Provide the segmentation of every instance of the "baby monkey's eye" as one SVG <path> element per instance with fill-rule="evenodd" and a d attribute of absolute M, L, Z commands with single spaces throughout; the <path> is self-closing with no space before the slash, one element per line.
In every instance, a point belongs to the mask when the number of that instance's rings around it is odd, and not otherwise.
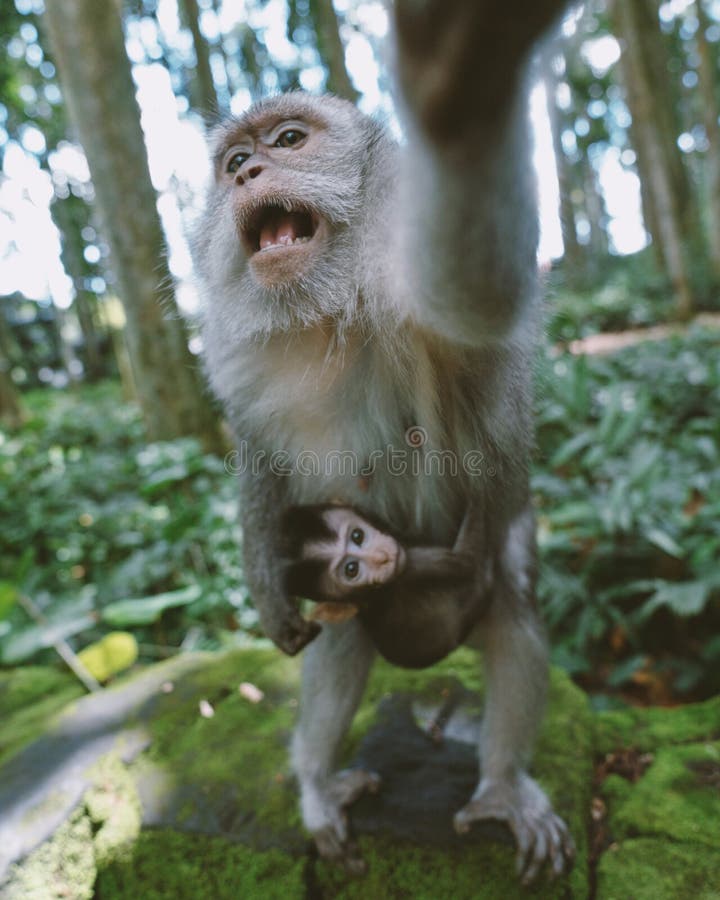
<path fill-rule="evenodd" d="M 288 148 L 297 144 L 306 136 L 302 131 L 295 129 L 288 129 L 280 134 L 280 135 L 276 140 L 274 146 Z"/>
<path fill-rule="evenodd" d="M 344 568 L 344 574 L 348 579 L 352 579 L 356 578 L 359 572 L 359 565 L 357 560 L 352 559 L 346 562 Z"/>
<path fill-rule="evenodd" d="M 358 546 L 362 544 L 365 535 L 363 530 L 359 528 L 355 528 L 351 533 L 351 541 Z"/>
<path fill-rule="evenodd" d="M 241 167 L 249 158 L 249 153 L 240 152 L 233 155 L 229 160 L 226 167 L 226 171 L 229 173 L 236 173 Z"/>

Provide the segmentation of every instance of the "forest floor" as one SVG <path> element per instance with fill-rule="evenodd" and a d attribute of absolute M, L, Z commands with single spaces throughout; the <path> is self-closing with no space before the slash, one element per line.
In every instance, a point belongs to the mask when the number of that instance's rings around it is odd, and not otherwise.
<path fill-rule="evenodd" d="M 258 647 L 224 653 L 191 653 L 133 671 L 103 691 L 68 702 L 79 690 L 71 675 L 44 667 L 25 667 L 0 673 L 0 889 L 3 900 L 236 900 L 362 900 L 366 898 L 484 900 L 528 897 L 515 875 L 511 833 L 498 823 L 481 823 L 461 838 L 452 831 L 452 815 L 474 790 L 483 684 L 475 653 L 463 648 L 429 671 L 403 670 L 377 663 L 340 764 L 372 769 L 383 777 L 379 793 L 361 798 L 350 810 L 351 827 L 370 870 L 364 878 L 353 877 L 318 860 L 299 824 L 296 786 L 289 771 L 287 745 L 298 702 L 298 661 Z M 586 696 L 556 669 L 532 770 L 571 829 L 578 853 L 572 871 L 553 882 L 543 875 L 529 893 L 544 900 L 677 900 L 680 896 L 716 900 L 720 859 L 720 698 L 679 708 L 592 712 Z M 6 754 L 5 739 L 16 747 Z"/>

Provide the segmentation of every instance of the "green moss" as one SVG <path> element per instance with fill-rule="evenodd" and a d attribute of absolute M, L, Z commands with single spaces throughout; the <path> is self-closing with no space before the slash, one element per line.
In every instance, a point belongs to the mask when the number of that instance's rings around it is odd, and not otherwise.
<path fill-rule="evenodd" d="M 599 754 L 609 753 L 619 748 L 632 747 L 642 751 L 647 751 L 663 745 L 720 738 L 720 695 L 707 701 L 669 709 L 660 708 L 634 709 L 602 712 L 596 715 L 596 749 Z"/>
<path fill-rule="evenodd" d="M 674 841 L 687 842 L 720 850 L 720 794 L 716 782 L 720 774 L 720 742 L 659 749 L 656 753 L 653 763 L 636 784 L 621 786 L 616 775 L 605 782 L 604 790 L 609 800 L 609 823 L 612 836 L 619 839 L 636 836 L 663 836 Z"/>
<path fill-rule="evenodd" d="M 29 666 L 0 672 L 0 721 L 4 723 L 0 733 L 0 764 L 27 744 L 45 732 L 59 711 L 86 691 L 73 675 L 49 667 Z"/>
<path fill-rule="evenodd" d="M 8 881 L 0 887 L 3 900 L 85 900 L 92 898 L 95 871 L 91 821 L 80 808 L 57 830 L 52 838 L 33 852 L 19 865 L 11 868 Z"/>
<path fill-rule="evenodd" d="M 478 654 L 463 646 L 441 662 L 429 669 L 420 670 L 395 668 L 381 659 L 373 667 L 364 699 L 364 704 L 376 705 L 383 696 L 391 692 L 413 692 L 422 693 L 458 680 L 469 690 L 481 690 L 483 682 L 481 665 L 479 661 Z"/>
<path fill-rule="evenodd" d="M 574 685 L 568 675 L 560 670 L 552 670 L 547 713 L 542 725 L 532 766 L 533 773 L 549 795 L 557 812 L 566 820 L 576 846 L 576 863 L 571 882 L 578 888 L 575 896 L 584 896 L 577 886 L 588 883 L 588 817 L 592 796 L 593 758 L 593 715 L 586 695 Z"/>
<path fill-rule="evenodd" d="M 122 861 L 117 861 L 99 871 L 97 894 L 105 900 L 202 900 L 291 900 L 305 896 L 304 881 L 305 860 L 293 858 L 278 851 L 259 852 L 222 840 L 161 830 L 150 830 L 142 833 L 134 846 L 131 857 Z"/>
<path fill-rule="evenodd" d="M 179 786 L 197 784 L 210 801 L 233 793 L 235 806 L 253 814 L 257 823 L 268 828 L 288 829 L 298 824 L 297 801 L 289 782 L 287 745 L 295 718 L 297 701 L 298 663 L 266 650 L 244 650 L 219 657 L 213 665 L 192 672 L 177 682 L 161 716 L 149 725 L 154 738 L 148 757 L 160 764 L 167 775 L 165 788 L 170 794 Z M 263 692 L 264 698 L 256 705 L 240 695 L 238 688 L 241 682 L 251 682 Z M 214 713 L 210 718 L 200 714 L 199 700 L 210 702 Z"/>
<path fill-rule="evenodd" d="M 299 663 L 267 649 L 245 649 L 219 655 L 198 655 L 153 667 L 151 685 L 137 691 L 137 711 L 126 724 L 132 728 L 135 714 L 153 738 L 149 748 L 130 766 L 106 758 L 93 772 L 93 786 L 86 792 L 81 820 L 92 851 L 82 883 L 91 885 L 98 869 L 97 895 L 105 898 L 144 898 L 306 897 L 305 876 L 329 897 L 407 897 L 410 884 L 413 898 L 519 896 L 513 862 L 514 848 L 482 841 L 447 849 L 362 837 L 370 869 L 367 879 L 355 881 L 334 868 L 312 862 L 306 853 L 307 839 L 300 830 L 296 790 L 288 773 L 288 742 L 297 711 Z M 578 864 L 569 878 L 529 890 L 530 897 L 585 897 L 587 880 L 585 815 L 590 803 L 592 730 L 587 700 L 562 673 L 553 673 L 548 714 L 539 739 L 534 770 L 551 795 L 560 814 L 568 819 L 578 846 Z M 389 693 L 411 693 L 439 703 L 458 682 L 474 692 L 482 688 L 482 671 L 474 652 L 461 649 L 440 665 L 426 671 L 402 670 L 380 663 L 375 667 L 348 746 L 351 751 L 373 722 L 381 699 Z M 158 814 L 152 821 L 174 824 L 175 830 L 141 830 L 137 788 Z M 137 689 L 133 674 L 105 693 L 106 704 L 121 703 L 116 691 Z M 241 682 L 251 682 L 264 693 L 259 703 L 251 703 L 237 691 Z M 241 844 L 197 835 L 206 831 L 228 831 Z M 468 702 L 480 716 L 482 701 L 479 694 Z M 160 687 L 166 679 L 171 690 Z"/>
<path fill-rule="evenodd" d="M 70 686 L 77 686 L 79 693 L 83 690 L 75 677 L 68 672 L 46 666 L 26 666 L 0 672 L 0 717 L 4 718 L 11 713 L 51 694 L 62 693 Z"/>
<path fill-rule="evenodd" d="M 86 812 L 93 826 L 95 861 L 99 866 L 115 858 L 127 857 L 134 841 L 140 832 L 142 816 L 140 802 L 134 781 L 127 768 L 117 757 L 111 756 L 103 759 L 95 768 L 93 774 L 93 784 L 84 797 Z"/>
<path fill-rule="evenodd" d="M 340 898 L 344 900 L 365 900 L 369 898 L 427 900 L 450 898 L 454 900 L 496 900 L 500 898 L 536 897 L 541 898 L 585 898 L 587 894 L 585 874 L 577 868 L 566 878 L 551 883 L 543 877 L 531 888 L 520 887 L 514 869 L 514 848 L 490 842 L 474 843 L 458 848 L 435 848 L 366 837 L 359 840 L 361 851 L 368 864 L 368 874 L 361 878 L 353 879 L 336 867 L 323 863 L 317 863 L 316 874 L 320 895 L 324 898 Z"/>
<path fill-rule="evenodd" d="M 600 859 L 597 874 L 597 897 L 601 900 L 674 900 L 691 897 L 695 900 L 717 900 L 720 896 L 720 853 L 705 847 L 674 843 L 663 838 L 636 838 L 611 847 Z"/>

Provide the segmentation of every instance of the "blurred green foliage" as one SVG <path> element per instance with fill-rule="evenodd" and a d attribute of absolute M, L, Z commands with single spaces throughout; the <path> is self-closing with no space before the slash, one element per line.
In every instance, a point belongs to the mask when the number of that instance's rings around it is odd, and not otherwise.
<path fill-rule="evenodd" d="M 695 329 L 686 337 L 642 343 L 609 357 L 560 355 L 543 359 L 538 388 L 538 453 L 533 485 L 538 502 L 540 543 L 543 560 L 540 591 L 544 614 L 554 638 L 556 660 L 597 687 L 605 682 L 613 687 L 642 682 L 649 666 L 675 693 L 720 690 L 720 603 L 720 366 L 720 333 Z"/>
<path fill-rule="evenodd" d="M 109 626 L 136 627 L 140 643 L 167 646 L 217 647 L 234 628 L 255 623 L 254 613 L 248 608 L 239 561 L 239 534 L 234 481 L 218 458 L 204 454 L 194 439 L 146 445 L 137 409 L 122 403 L 114 382 L 70 392 L 35 391 L 25 395 L 29 420 L 20 432 L 0 436 L 0 573 L 34 599 L 53 625 L 52 637 L 78 635 L 78 647 L 96 640 Z M 29 622 L 22 610 L 16 607 L 0 625 L 0 662 L 8 664 L 25 660 L 47 644 L 47 630 Z"/>
<path fill-rule="evenodd" d="M 702 696 L 720 689 L 720 425 L 720 332 L 696 329 L 686 336 L 640 344 L 608 357 L 584 357 L 548 350 L 540 361 L 537 386 L 538 445 L 534 478 L 542 556 L 540 598 L 557 660 L 594 692 L 630 694 L 652 678 L 673 695 Z M 193 439 L 146 445 L 136 409 L 121 402 L 116 384 L 107 383 L 70 392 L 35 391 L 26 395 L 30 418 L 20 432 L 0 435 L 0 664 L 42 660 L 53 638 L 66 637 L 78 650 L 117 627 L 134 632 L 144 656 L 179 647 L 214 647 L 260 634 L 241 573 L 234 479 L 216 457 L 204 455 Z M 51 622 L 50 630 L 32 622 L 12 597 L 17 591 L 30 595 Z"/>

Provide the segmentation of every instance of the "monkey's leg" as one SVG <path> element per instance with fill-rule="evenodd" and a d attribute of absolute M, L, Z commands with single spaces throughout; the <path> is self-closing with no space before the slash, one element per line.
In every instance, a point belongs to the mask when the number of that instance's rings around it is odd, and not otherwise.
<path fill-rule="evenodd" d="M 574 855 L 574 847 L 566 825 L 555 813 L 544 791 L 526 772 L 535 736 L 542 717 L 547 683 L 547 649 L 542 630 L 531 605 L 532 577 L 532 519 L 524 516 L 510 531 L 507 548 L 492 608 L 475 633 L 484 654 L 486 681 L 486 706 L 480 741 L 480 781 L 469 803 L 455 815 L 454 825 L 458 832 L 466 832 L 474 821 L 492 818 L 506 822 L 517 840 L 517 869 L 525 883 L 531 883 L 547 860 L 556 876 L 568 867 Z"/>
<path fill-rule="evenodd" d="M 299 781 L 303 822 L 313 836 L 321 856 L 341 862 L 352 872 L 364 872 L 364 864 L 357 850 L 348 839 L 347 817 L 344 810 L 365 790 L 376 791 L 381 781 L 376 774 L 359 770 L 334 771 L 338 751 L 360 702 L 375 652 L 371 641 L 357 619 L 339 624 L 324 626 L 321 633 L 305 652 L 299 722 L 294 735 L 292 753 L 293 767 Z"/>

